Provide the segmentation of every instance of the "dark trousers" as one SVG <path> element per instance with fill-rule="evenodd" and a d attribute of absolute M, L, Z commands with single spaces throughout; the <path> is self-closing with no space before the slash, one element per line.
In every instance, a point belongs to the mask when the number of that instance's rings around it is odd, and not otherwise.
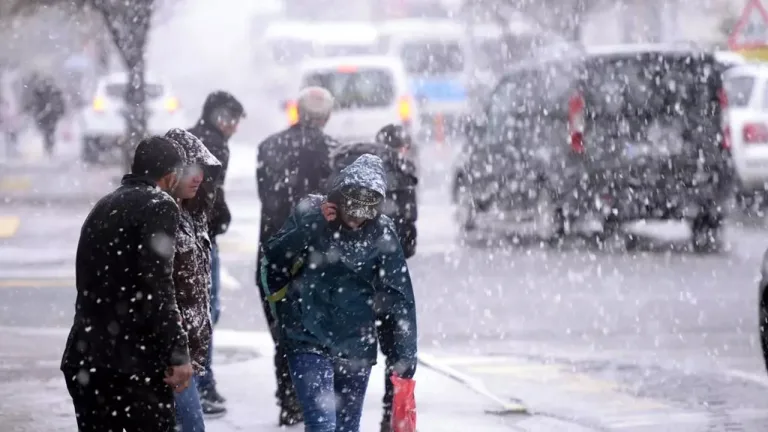
<path fill-rule="evenodd" d="M 384 386 L 385 390 L 382 401 L 383 411 L 383 415 L 381 423 L 381 431 L 388 431 L 391 424 L 392 408 L 394 391 L 394 387 L 390 379 L 393 372 L 394 365 L 393 358 L 393 353 L 389 351 L 389 348 L 394 346 L 394 332 L 393 323 L 385 317 L 379 317 L 380 324 L 377 329 L 378 337 L 382 352 L 386 358 L 385 380 Z"/>
<path fill-rule="evenodd" d="M 292 381 L 289 367 L 287 354 L 283 346 L 280 342 L 279 329 L 279 325 L 274 317 L 269 303 L 266 297 L 265 291 L 261 284 L 260 271 L 260 264 L 263 256 L 259 254 L 257 263 L 256 278 L 256 282 L 261 298 L 263 310 L 273 339 L 275 350 L 274 361 L 277 385 L 277 390 L 276 395 L 279 407 L 292 411 L 299 411 L 299 406 L 294 385 Z"/>
<path fill-rule="evenodd" d="M 47 154 L 52 155 L 55 144 L 56 126 L 56 122 L 49 123 L 39 123 L 39 130 L 43 137 L 44 148 Z"/>
<path fill-rule="evenodd" d="M 65 381 L 74 405 L 79 432 L 173 432 L 175 427 L 174 396 L 169 386 L 163 382 L 160 375 L 148 382 L 139 377 L 105 371 L 89 372 L 85 369 L 64 370 Z"/>

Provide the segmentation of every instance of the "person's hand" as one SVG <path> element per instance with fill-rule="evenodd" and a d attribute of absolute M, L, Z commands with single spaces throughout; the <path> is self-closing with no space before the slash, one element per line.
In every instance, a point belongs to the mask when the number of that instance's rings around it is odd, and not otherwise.
<path fill-rule="evenodd" d="M 337 208 L 336 204 L 325 201 L 321 205 L 321 211 L 326 221 L 331 222 L 337 219 Z"/>
<path fill-rule="evenodd" d="M 175 392 L 179 393 L 185 390 L 189 386 L 191 378 L 193 374 L 192 364 L 188 363 L 183 365 L 170 367 L 166 373 L 166 376 L 163 381 L 168 384 Z"/>

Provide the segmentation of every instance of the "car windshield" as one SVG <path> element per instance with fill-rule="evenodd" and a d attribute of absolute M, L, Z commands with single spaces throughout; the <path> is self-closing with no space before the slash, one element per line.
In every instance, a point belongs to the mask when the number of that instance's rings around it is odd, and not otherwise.
<path fill-rule="evenodd" d="M 652 154 L 659 157 L 696 151 L 696 147 L 687 145 L 704 141 L 691 138 L 696 134 L 711 135 L 720 130 L 720 119 L 718 107 L 719 73 L 713 59 L 695 55 L 654 53 L 635 57 L 597 58 L 587 64 L 584 86 L 588 123 L 587 138 L 593 142 L 604 142 L 594 154 L 603 151 L 607 158 L 618 152 L 625 156 L 637 153 L 642 148 L 641 154 Z"/>
<path fill-rule="evenodd" d="M 313 45 L 309 42 L 294 40 L 275 40 L 270 45 L 272 59 L 276 64 L 283 65 L 293 65 L 313 56 L 314 52 Z"/>
<path fill-rule="evenodd" d="M 443 42 L 439 41 L 431 42 L 422 41 L 420 42 L 413 42 L 404 44 L 401 50 L 401 57 L 406 69 L 409 74 L 428 75 L 435 75 L 459 73 L 464 69 L 464 54 L 462 49 L 458 42 Z"/>
<path fill-rule="evenodd" d="M 387 106 L 391 104 L 394 98 L 394 85 L 392 76 L 389 71 L 381 69 L 360 69 L 362 70 L 348 71 L 316 72 L 307 76 L 304 81 L 304 87 L 317 86 L 325 88 L 334 96 L 336 103 L 336 109 L 342 110 L 360 108 L 370 108 Z"/>
<path fill-rule="evenodd" d="M 706 108 L 711 101 L 716 98 L 716 93 L 710 83 L 716 71 L 712 62 L 701 61 L 696 56 L 651 54 L 637 57 L 597 58 L 587 64 L 585 88 L 588 109 L 596 116 L 621 116 L 626 117 L 639 116 L 652 117 L 691 114 Z"/>
<path fill-rule="evenodd" d="M 123 83 L 111 83 L 106 85 L 105 90 L 106 95 L 111 98 L 121 99 L 124 98 L 127 87 L 127 84 Z M 164 88 L 161 84 L 146 83 L 145 86 L 146 95 L 148 99 L 159 99 L 164 93 Z"/>

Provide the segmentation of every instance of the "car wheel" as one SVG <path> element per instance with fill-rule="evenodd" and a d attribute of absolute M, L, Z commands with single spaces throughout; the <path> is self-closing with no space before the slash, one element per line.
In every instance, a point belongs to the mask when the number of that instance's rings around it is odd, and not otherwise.
<path fill-rule="evenodd" d="M 702 215 L 691 221 L 692 242 L 694 252 L 701 253 L 716 253 L 722 251 L 723 247 L 723 225 L 721 220 L 707 215 Z"/>
<path fill-rule="evenodd" d="M 92 137 L 83 137 L 81 143 L 81 158 L 82 162 L 90 164 L 94 164 L 99 162 L 100 151 L 99 151 L 97 139 Z"/>
<path fill-rule="evenodd" d="M 462 230 L 466 232 L 473 231 L 477 228 L 476 224 L 477 206 L 473 197 L 468 187 L 464 186 L 459 188 L 457 193 L 456 208 L 456 218 Z"/>
<path fill-rule="evenodd" d="M 565 236 L 565 219 L 562 209 L 557 207 L 553 194 L 549 188 L 540 188 L 536 204 L 536 214 L 533 222 L 535 234 L 539 240 L 545 241 L 553 244 L 557 244 L 561 242 Z"/>

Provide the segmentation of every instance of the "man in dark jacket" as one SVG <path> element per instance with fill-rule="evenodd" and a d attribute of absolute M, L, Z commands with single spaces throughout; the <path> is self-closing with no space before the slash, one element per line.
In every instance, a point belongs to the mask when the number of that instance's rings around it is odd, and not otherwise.
<path fill-rule="evenodd" d="M 65 113 L 65 104 L 63 92 L 55 83 L 52 78 L 34 74 L 30 80 L 25 97 L 24 104 L 25 109 L 33 119 L 43 137 L 45 151 L 50 156 L 53 152 L 55 141 L 55 134 L 58 122 Z"/>
<path fill-rule="evenodd" d="M 198 138 L 221 164 L 221 172 L 215 186 L 215 192 L 212 212 L 209 221 L 209 235 L 212 243 L 211 260 L 211 285 L 210 289 L 211 317 L 214 325 L 218 322 L 221 308 L 219 298 L 220 285 L 218 249 L 216 245 L 216 236 L 225 233 L 231 221 L 231 214 L 227 205 L 223 186 L 229 161 L 230 153 L 228 142 L 231 137 L 236 131 L 240 120 L 245 116 L 244 107 L 233 95 L 224 91 L 214 91 L 208 95 L 204 103 L 201 116 L 196 125 L 189 129 L 189 132 Z M 211 346 L 204 376 L 197 380 L 198 386 L 203 403 L 204 412 L 208 415 L 219 415 L 226 400 L 217 390 L 212 367 L 212 358 L 213 350 Z"/>
<path fill-rule="evenodd" d="M 76 277 L 77 295 L 74 320 L 61 363 L 67 386 L 73 401 L 80 432 L 115 430 L 171 432 L 175 428 L 173 390 L 184 391 L 192 375 L 187 336 L 182 327 L 172 278 L 176 230 L 180 210 L 168 192 L 174 188 L 181 159 L 174 145 L 162 137 L 144 139 L 137 147 L 131 173 L 124 176 L 120 187 L 100 200 L 87 217 L 82 227 L 76 255 Z"/>
<path fill-rule="evenodd" d="M 323 191 L 325 183 L 331 174 L 329 150 L 335 142 L 321 131 L 330 117 L 334 102 L 333 98 L 327 90 L 316 87 L 308 87 L 300 93 L 298 100 L 299 122 L 288 129 L 268 137 L 259 147 L 257 161 L 257 183 L 260 201 L 262 205 L 260 235 L 259 240 L 262 245 L 283 226 L 295 205 L 308 194 Z M 257 267 L 256 283 L 262 296 L 262 305 L 275 342 L 275 361 L 278 403 L 281 409 L 279 420 L 279 425 L 291 425 L 300 423 L 303 419 L 290 376 L 286 355 L 278 336 L 278 328 L 265 298 Z M 263 259 L 260 252 L 258 262 Z"/>

